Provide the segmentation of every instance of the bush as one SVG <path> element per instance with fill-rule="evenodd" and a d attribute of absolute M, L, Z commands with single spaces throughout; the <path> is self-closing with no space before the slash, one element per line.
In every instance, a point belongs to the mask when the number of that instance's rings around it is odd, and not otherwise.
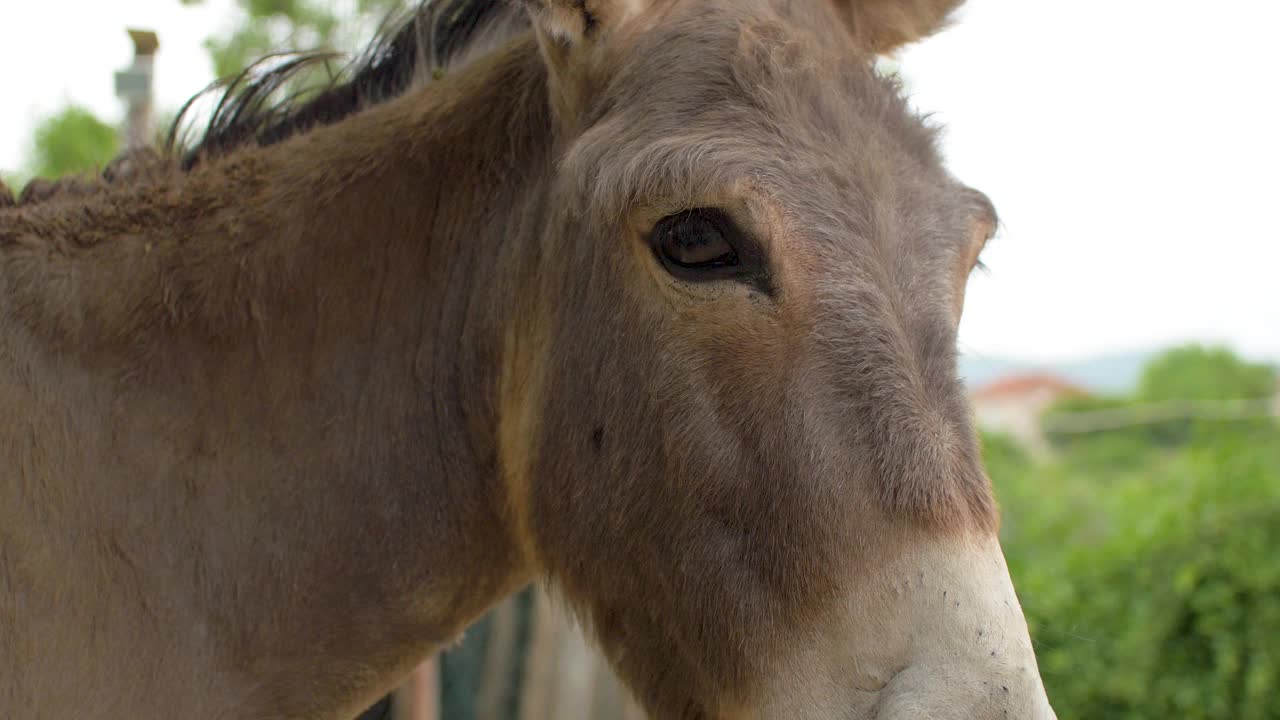
<path fill-rule="evenodd" d="M 1276 390 L 1276 370 L 1268 365 L 1246 361 L 1227 348 L 1192 344 L 1169 350 L 1156 357 L 1144 368 L 1137 392 L 1137 399 L 1144 401 L 1248 399 L 1270 397 Z"/>
<path fill-rule="evenodd" d="M 117 130 L 99 119 L 90 111 L 82 107 L 73 105 L 65 108 L 59 113 L 43 120 L 35 132 L 32 170 L 37 177 L 54 178 L 98 170 L 115 156 L 118 146 Z"/>
<path fill-rule="evenodd" d="M 1272 421 L 1259 421 L 1198 433 L 1187 447 L 1143 455 L 1143 462 L 1104 470 L 1090 457 L 1082 462 L 1070 455 L 1038 467 L 1008 452 L 999 439 L 987 439 L 989 468 L 1005 511 L 1003 538 L 1010 567 L 1028 618 L 1049 695 L 1061 718 L 1280 720 L 1280 494 L 1280 432 Z"/>
<path fill-rule="evenodd" d="M 1215 403 L 1225 401 L 1269 399 L 1277 390 L 1276 370 L 1268 365 L 1244 360 L 1226 348 L 1192 344 L 1167 350 L 1153 358 L 1143 370 L 1136 392 L 1130 396 L 1072 396 L 1061 399 L 1046 411 L 1043 418 L 1047 439 L 1054 448 L 1071 456 L 1078 462 L 1088 462 L 1095 467 L 1111 469 L 1120 466 L 1132 467 L 1145 463 L 1149 452 L 1181 447 L 1208 433 L 1249 431 L 1246 426 L 1256 421 L 1249 419 L 1225 422 L 1219 419 L 1204 421 L 1195 419 L 1193 413 L 1183 417 L 1159 417 L 1159 412 L 1186 402 Z M 1058 422 L 1073 415 L 1096 413 L 1105 416 L 1107 411 L 1127 411 L 1134 420 L 1129 426 L 1119 427 L 1103 425 L 1090 432 L 1064 432 Z M 1153 412 L 1158 415 L 1139 420 L 1144 414 Z"/>

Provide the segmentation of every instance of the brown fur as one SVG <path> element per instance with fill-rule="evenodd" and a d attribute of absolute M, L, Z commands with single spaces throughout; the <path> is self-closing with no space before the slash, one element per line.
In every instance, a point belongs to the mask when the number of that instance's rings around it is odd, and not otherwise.
<path fill-rule="evenodd" d="M 0 211 L 0 706 L 5 716 L 216 717 L 339 717 L 356 712 L 502 596 L 536 578 L 550 579 L 590 624 L 621 674 L 658 718 L 747 716 L 792 646 L 836 601 L 914 539 L 993 534 L 996 515 L 954 369 L 958 292 L 992 220 L 942 168 L 931 133 L 865 57 L 933 29 L 954 3 L 905 3 L 920 19 L 885 2 L 840 8 L 853 33 L 832 31 L 835 10 L 819 1 L 661 0 L 631 24 L 585 19 L 559 59 L 527 34 L 433 84 L 274 142 L 211 153 L 188 173 L 148 160 L 96 190 Z M 765 247 L 776 293 L 730 282 L 692 288 L 663 273 L 643 240 L 653 222 L 676 209 L 722 206 Z"/>
<path fill-rule="evenodd" d="M 940 30 L 952 11 L 961 5 L 964 0 L 837 0 L 836 5 L 855 38 L 858 45 L 868 49 L 873 53 L 884 53 Z"/>

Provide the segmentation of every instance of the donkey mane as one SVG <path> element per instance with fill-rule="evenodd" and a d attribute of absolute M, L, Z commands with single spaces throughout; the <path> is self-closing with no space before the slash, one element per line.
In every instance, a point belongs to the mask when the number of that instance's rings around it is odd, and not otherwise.
<path fill-rule="evenodd" d="M 327 52 L 283 53 L 266 57 L 233 78 L 220 81 L 187 102 L 168 132 L 168 148 L 183 148 L 181 164 L 187 170 L 204 159 L 220 156 L 247 144 L 271 145 L 318 126 L 333 124 L 361 110 L 396 97 L 473 56 L 478 45 L 487 46 L 484 40 L 503 41 L 513 32 L 527 28 L 526 15 L 507 0 L 420 0 L 418 6 L 397 21 L 384 22 L 382 30 L 345 70 L 330 74 L 326 85 L 285 93 L 301 73 L 322 64 L 327 69 L 335 55 Z M 199 139 L 192 144 L 182 143 L 184 117 L 194 102 L 212 93 L 220 95 L 214 111 Z"/>
<path fill-rule="evenodd" d="M 528 26 L 527 15 L 507 0 L 420 0 L 414 9 L 388 17 L 370 44 L 342 69 L 331 68 L 339 55 L 325 51 L 275 53 L 256 62 L 237 75 L 219 80 L 187 100 L 166 132 L 166 140 L 159 152 L 148 147 L 124 150 L 105 167 L 98 177 L 84 176 L 31 180 L 15 200 L 0 183 L 0 209 L 12 204 L 31 205 L 49 200 L 82 198 L 110 186 L 161 175 L 176 170 L 187 171 L 204 161 L 221 157 L 247 145 L 268 146 L 314 128 L 338 122 L 355 113 L 394 98 L 486 52 Z M 217 97 L 209 121 L 191 138 L 191 110 L 199 100 Z M 321 84 L 308 86 L 303 83 L 303 74 L 323 66 L 328 76 Z"/>

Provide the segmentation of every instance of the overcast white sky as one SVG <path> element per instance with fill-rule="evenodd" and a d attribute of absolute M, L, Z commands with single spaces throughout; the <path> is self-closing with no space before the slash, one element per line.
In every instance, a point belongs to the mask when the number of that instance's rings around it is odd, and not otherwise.
<path fill-rule="evenodd" d="M 946 152 L 957 176 L 992 196 L 1003 218 L 1004 232 L 984 257 L 992 272 L 972 281 L 960 343 L 966 353 L 1050 361 L 1156 347 L 1184 340 L 1223 341 L 1254 357 L 1280 358 L 1280 69 L 1280 1 L 1224 0 L 1212 4 L 1187 0 L 970 0 L 954 28 L 900 55 L 916 105 L 947 125 Z M 40 0 L 7 7 L 0 25 L 0 66 L 6 69 L 0 100 L 0 169 L 20 166 L 35 121 L 70 100 L 115 120 L 122 114 L 112 90 L 112 72 L 127 65 L 132 51 L 123 27 L 136 24 L 158 30 L 162 45 L 157 67 L 159 107 L 172 110 L 213 78 L 201 40 L 232 23 L 232 0 L 209 0 L 203 8 L 183 8 L 177 0 Z"/>

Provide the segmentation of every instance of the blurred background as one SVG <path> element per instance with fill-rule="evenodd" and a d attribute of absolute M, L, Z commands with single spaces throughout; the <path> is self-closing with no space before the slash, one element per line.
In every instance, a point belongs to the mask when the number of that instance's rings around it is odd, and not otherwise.
<path fill-rule="evenodd" d="M 994 199 L 1003 227 L 971 282 L 960 338 L 961 362 L 1003 513 L 1003 543 L 1032 631 L 1049 695 L 1061 717 L 1280 719 L 1280 224 L 1275 221 L 1280 138 L 1277 134 L 1280 3 L 1232 0 L 1211 4 L 1091 0 L 1069 3 L 969 0 L 953 28 L 882 63 L 883 72 L 900 75 L 916 107 L 945 128 L 943 146 L 954 174 Z M 0 178 L 16 189 L 32 178 L 94 172 L 126 145 L 155 142 L 187 99 L 218 77 L 234 74 L 265 53 L 288 49 L 358 50 L 402 0 L 48 0 L 8 4 L 0 31 L 0 61 L 8 69 L 0 104 Z M 562 609 L 542 591 L 531 589 L 499 607 L 372 715 L 421 719 L 642 717 Z"/>

